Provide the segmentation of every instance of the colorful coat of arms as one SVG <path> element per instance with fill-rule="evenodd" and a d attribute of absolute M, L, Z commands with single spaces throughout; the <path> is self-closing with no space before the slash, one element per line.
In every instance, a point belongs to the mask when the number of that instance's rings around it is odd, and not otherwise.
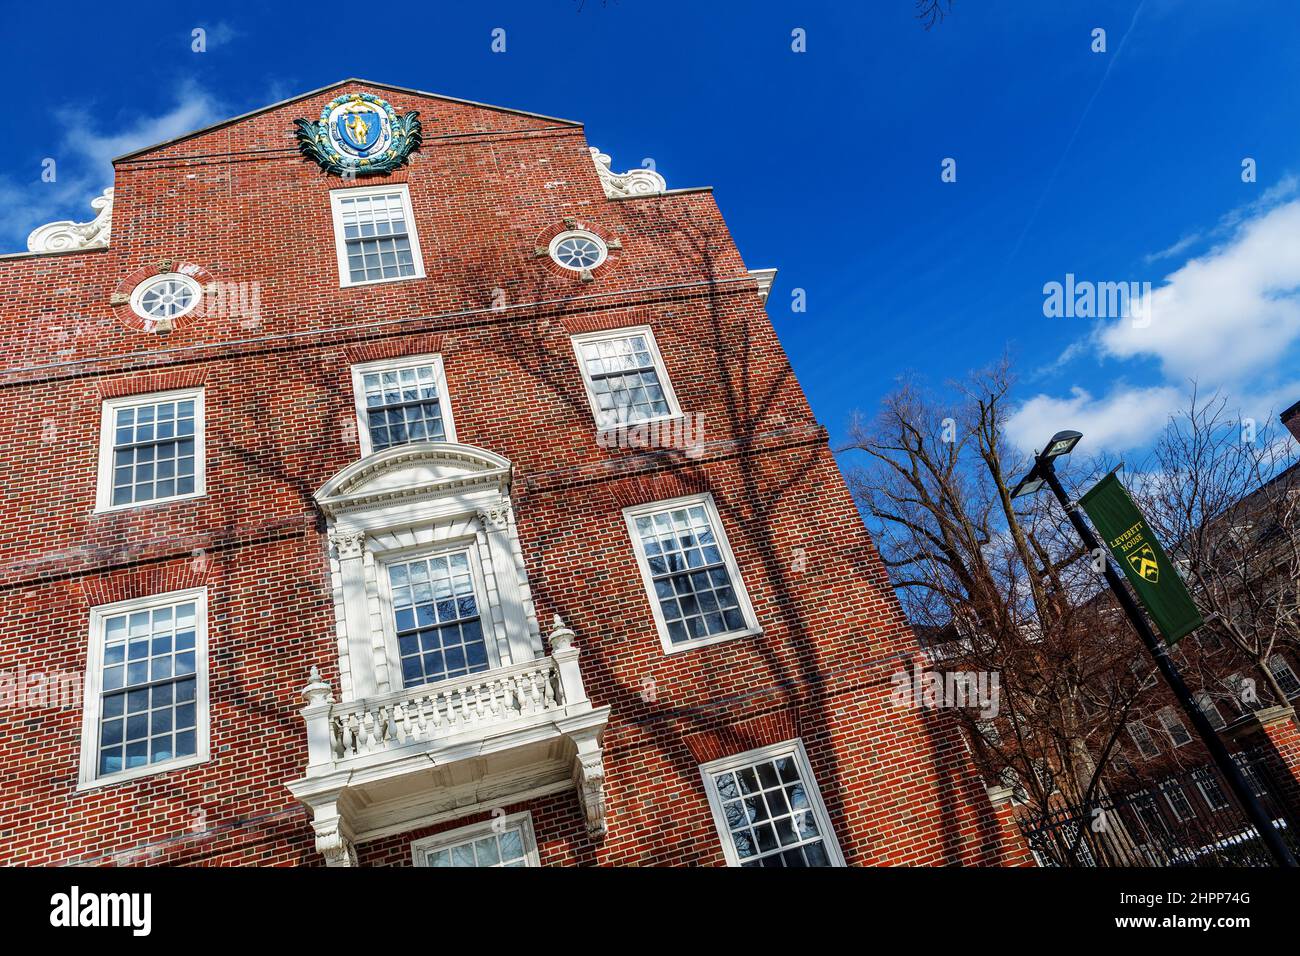
<path fill-rule="evenodd" d="M 421 124 L 416 110 L 399 117 L 388 101 L 368 93 L 350 93 L 338 97 L 323 107 L 319 121 L 295 120 L 300 151 L 328 172 L 344 176 L 366 175 L 388 173 L 406 164 L 409 156 L 422 142 Z"/>

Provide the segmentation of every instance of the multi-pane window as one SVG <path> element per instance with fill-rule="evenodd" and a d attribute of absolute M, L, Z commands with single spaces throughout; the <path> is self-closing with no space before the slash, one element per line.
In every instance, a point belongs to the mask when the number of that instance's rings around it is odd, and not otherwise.
<path fill-rule="evenodd" d="M 801 746 L 796 742 L 712 763 L 701 768 L 727 859 L 731 865 L 747 867 L 818 867 L 843 865 Z"/>
<path fill-rule="evenodd" d="M 82 763 L 82 783 L 93 783 L 120 776 L 131 777 L 168 765 L 202 759 L 206 750 L 206 680 L 205 603 L 202 591 L 191 591 L 144 601 L 135 601 L 93 611 Z"/>
<path fill-rule="evenodd" d="M 666 650 L 720 638 L 755 628 L 748 600 L 710 498 L 706 496 L 630 509 L 625 512 L 639 555 L 643 575 Z"/>
<path fill-rule="evenodd" d="M 403 686 L 412 687 L 488 669 L 490 665 L 470 555 L 467 550 L 458 550 L 388 565 L 388 571 Z"/>
<path fill-rule="evenodd" d="M 497 868 L 538 866 L 538 861 L 533 831 L 529 814 L 525 812 L 464 828 L 417 842 L 411 845 L 415 866 L 440 867 L 478 867 Z"/>
<path fill-rule="evenodd" d="M 340 190 L 331 193 L 337 249 L 342 285 L 346 286 L 387 280 L 423 276 L 423 271 L 408 192 L 405 187 L 371 187 Z"/>
<path fill-rule="evenodd" d="M 1131 805 L 1132 805 L 1147 834 L 1147 838 L 1152 841 L 1160 841 L 1170 836 L 1170 829 L 1165 817 L 1161 812 L 1154 796 L 1149 793 L 1144 792 L 1135 795 Z"/>
<path fill-rule="evenodd" d="M 1229 693 L 1234 707 L 1241 715 L 1248 713 L 1252 704 L 1256 703 L 1256 696 L 1254 688 L 1254 680 L 1245 678 L 1241 673 L 1234 673 L 1223 679 L 1222 683 Z"/>
<path fill-rule="evenodd" d="M 200 389 L 108 401 L 104 405 L 100 476 L 99 506 L 102 510 L 203 494 L 203 397 Z"/>
<path fill-rule="evenodd" d="M 1195 701 L 1198 707 L 1216 730 L 1226 726 L 1226 721 L 1209 693 L 1202 691 L 1195 694 Z"/>
<path fill-rule="evenodd" d="M 436 355 L 392 363 L 371 363 L 353 368 L 353 377 L 364 452 L 368 453 L 411 442 L 441 442 L 455 439 L 445 398 L 445 384 L 441 361 Z"/>
<path fill-rule="evenodd" d="M 606 244 L 592 233 L 577 230 L 560 234 L 552 240 L 549 249 L 552 259 L 564 268 L 575 271 L 593 269 L 604 261 L 608 254 Z"/>
<path fill-rule="evenodd" d="M 1268 660 L 1268 668 L 1285 694 L 1290 697 L 1300 693 L 1300 681 L 1285 658 L 1279 654 L 1274 654 Z"/>
<path fill-rule="evenodd" d="M 1154 757 L 1159 754 L 1159 748 L 1155 743 L 1147 727 L 1139 721 L 1132 721 L 1125 726 L 1140 755 L 1146 758 Z"/>
<path fill-rule="evenodd" d="M 202 298 L 202 289 L 192 277 L 176 273 L 169 273 L 148 279 L 138 285 L 131 295 L 131 305 L 136 313 L 145 319 L 175 319 L 193 310 Z"/>
<path fill-rule="evenodd" d="M 573 341 L 598 427 L 609 428 L 673 416 L 679 412 L 652 334 L 648 328 L 574 337 Z"/>
<path fill-rule="evenodd" d="M 1217 778 L 1213 772 L 1207 769 L 1200 769 L 1191 774 L 1193 779 L 1210 809 L 1216 811 L 1227 807 L 1229 802 Z"/>
<path fill-rule="evenodd" d="M 1158 713 L 1158 718 L 1162 726 L 1170 738 L 1175 748 L 1180 747 L 1191 742 L 1192 737 L 1180 718 L 1171 707 L 1164 707 Z"/>
<path fill-rule="evenodd" d="M 1191 804 L 1181 784 L 1175 781 L 1171 781 L 1161 785 L 1161 790 L 1173 812 L 1176 819 L 1181 822 L 1189 819 L 1195 815 Z"/>

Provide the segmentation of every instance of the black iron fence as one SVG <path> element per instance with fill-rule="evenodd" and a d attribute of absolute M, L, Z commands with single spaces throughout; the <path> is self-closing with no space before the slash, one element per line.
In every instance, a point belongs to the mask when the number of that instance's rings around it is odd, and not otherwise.
<path fill-rule="evenodd" d="M 1060 805 L 1045 816 L 1022 817 L 1019 824 L 1040 867 L 1074 866 L 1213 867 L 1272 866 L 1273 860 L 1256 830 L 1215 766 L 1211 765 L 1180 773 L 1133 792 L 1104 794 L 1089 808 Z M 1300 827 L 1295 808 L 1289 805 L 1261 753 L 1244 751 L 1234 758 L 1278 831 L 1294 852 L 1300 856 Z"/>

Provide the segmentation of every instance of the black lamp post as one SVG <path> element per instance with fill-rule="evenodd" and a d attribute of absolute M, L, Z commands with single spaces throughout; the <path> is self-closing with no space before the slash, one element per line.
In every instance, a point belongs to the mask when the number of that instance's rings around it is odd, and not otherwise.
<path fill-rule="evenodd" d="M 1206 716 L 1197 705 L 1168 653 L 1165 643 L 1154 633 L 1141 609 L 1112 565 L 1109 556 L 1068 497 L 1055 472 L 1054 459 L 1069 454 L 1083 437 L 1078 431 L 1061 431 L 1052 437 L 1043 452 L 1038 454 L 1033 468 L 1013 489 L 1012 498 L 1037 492 L 1045 484 L 1051 489 L 1086 547 L 1095 554 L 1102 553 L 1105 578 L 1131 623 L 1152 655 L 1159 670 L 1278 865 L 1293 868 L 1299 865 L 1280 835 Z"/>

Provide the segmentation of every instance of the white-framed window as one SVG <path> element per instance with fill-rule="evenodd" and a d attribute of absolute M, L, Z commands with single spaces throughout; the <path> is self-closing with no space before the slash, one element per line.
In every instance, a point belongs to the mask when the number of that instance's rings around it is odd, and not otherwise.
<path fill-rule="evenodd" d="M 197 307 L 202 297 L 202 289 L 197 281 L 191 277 L 180 273 L 163 273 L 149 278 L 139 283 L 131 293 L 130 304 L 133 311 L 142 318 L 158 320 L 173 320 L 188 313 Z"/>
<path fill-rule="evenodd" d="M 1280 654 L 1274 654 L 1268 660 L 1269 669 L 1285 694 L 1290 697 L 1300 693 L 1300 681 L 1286 659 Z"/>
<path fill-rule="evenodd" d="M 669 653 L 758 633 L 760 629 L 711 495 L 704 494 L 626 508 L 624 514 L 638 559 L 638 563 L 664 650 Z"/>
<path fill-rule="evenodd" d="M 388 636 L 403 687 L 414 687 L 499 667 L 495 646 L 484 633 L 482 596 L 485 592 L 477 549 L 472 542 L 415 553 L 398 553 L 382 560 L 389 609 Z"/>
<path fill-rule="evenodd" d="M 1229 807 L 1229 801 L 1216 775 L 1208 769 L 1199 769 L 1193 773 L 1192 777 L 1208 807 L 1214 812 Z"/>
<path fill-rule="evenodd" d="M 1176 819 L 1181 823 L 1195 816 L 1193 808 L 1181 784 L 1176 781 L 1168 781 L 1160 788 Z"/>
<path fill-rule="evenodd" d="M 991 746 L 997 746 L 1001 744 L 1002 740 L 1000 731 L 995 720 L 989 719 L 982 719 L 975 722 L 975 726 L 976 734 L 987 744 Z"/>
<path fill-rule="evenodd" d="M 1192 741 L 1192 737 L 1173 707 L 1169 706 L 1161 709 L 1157 715 L 1159 721 L 1166 732 L 1175 748 L 1181 747 Z"/>
<path fill-rule="evenodd" d="M 1170 835 L 1170 829 L 1165 817 L 1160 810 L 1155 795 L 1145 791 L 1140 791 L 1132 796 L 1130 804 L 1146 832 L 1147 842 L 1159 842 Z"/>
<path fill-rule="evenodd" d="M 413 864 L 418 867 L 482 867 L 495 868 L 540 866 L 531 815 L 526 811 L 460 828 L 415 841 L 411 845 Z"/>
<path fill-rule="evenodd" d="M 597 426 L 602 429 L 673 418 L 681 414 L 652 331 L 648 326 L 575 335 L 572 342 Z"/>
<path fill-rule="evenodd" d="M 405 183 L 333 190 L 330 194 L 341 288 L 402 279 L 424 277 L 424 269 L 409 192 Z"/>
<path fill-rule="evenodd" d="M 560 267 L 577 272 L 589 271 L 596 268 L 608 258 L 608 247 L 600 237 L 586 230 L 571 230 L 560 233 L 552 239 L 548 248 L 549 255 Z"/>
<path fill-rule="evenodd" d="M 1159 748 L 1155 743 L 1148 728 L 1140 721 L 1133 721 L 1126 724 L 1126 729 L 1138 752 L 1143 758 L 1150 758 L 1159 755 Z"/>
<path fill-rule="evenodd" d="M 729 866 L 747 867 L 845 866 L 844 862 L 801 741 L 797 739 L 704 764 L 700 767 L 714 819 Z"/>
<path fill-rule="evenodd" d="M 1223 679 L 1222 684 L 1228 691 L 1230 699 L 1235 709 L 1242 715 L 1249 713 L 1252 704 L 1258 703 L 1253 679 L 1247 679 L 1240 672 L 1236 672 Z"/>
<path fill-rule="evenodd" d="M 363 456 L 394 446 L 414 442 L 455 442 L 455 433 L 442 360 L 439 355 L 422 355 L 358 364 L 351 369 L 360 443 Z"/>
<path fill-rule="evenodd" d="M 1221 729 L 1226 726 L 1226 721 L 1209 693 L 1204 691 L 1195 693 L 1195 701 L 1198 707 L 1216 730 Z"/>
<path fill-rule="evenodd" d="M 103 403 L 97 500 L 97 512 L 200 496 L 205 493 L 204 394 L 201 388 L 109 399 Z"/>
<path fill-rule="evenodd" d="M 1012 801 L 1021 805 L 1028 803 L 1028 795 L 1018 774 L 1013 767 L 1005 767 L 1000 771 L 998 776 L 1001 784 L 1012 791 Z"/>
<path fill-rule="evenodd" d="M 201 588 L 131 600 L 91 609 L 79 781 L 83 789 L 200 763 L 208 758 L 209 736 L 206 590 Z"/>

